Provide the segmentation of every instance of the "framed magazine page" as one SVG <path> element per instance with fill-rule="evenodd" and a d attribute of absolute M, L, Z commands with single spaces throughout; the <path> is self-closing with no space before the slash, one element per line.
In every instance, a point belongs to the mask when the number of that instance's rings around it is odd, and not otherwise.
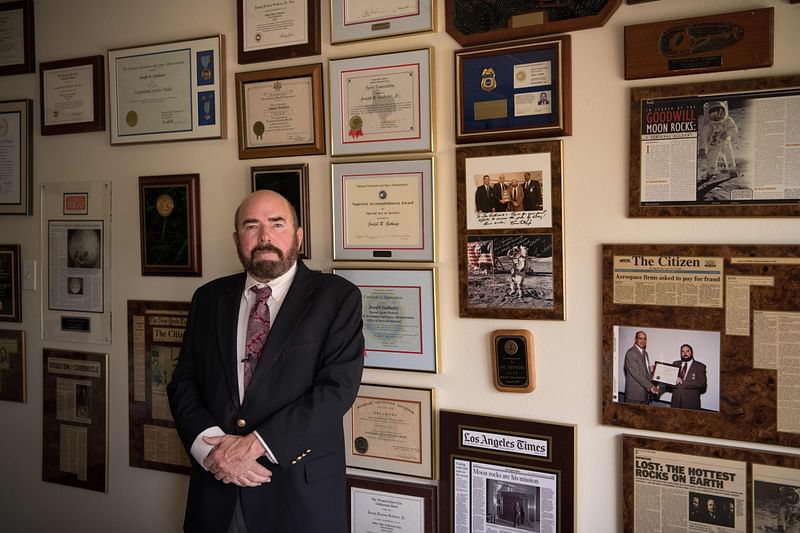
<path fill-rule="evenodd" d="M 432 47 L 415 50 L 342 59 L 332 59 L 329 64 L 331 113 L 331 132 L 332 156 L 385 153 L 414 152 L 433 152 L 432 97 L 432 83 L 431 78 L 433 55 Z"/>
<path fill-rule="evenodd" d="M 333 199 L 333 260 L 394 261 L 435 261 L 434 222 L 434 171 L 433 158 L 414 160 L 409 160 L 333 163 L 331 167 Z"/>
<path fill-rule="evenodd" d="M 50 135 L 99 131 L 105 131 L 105 64 L 103 55 L 85 57 L 40 63 L 40 91 L 41 97 L 40 114 L 42 135 Z"/>
<path fill-rule="evenodd" d="M 365 531 L 380 531 L 384 530 L 413 533 L 437 533 L 437 507 L 436 486 L 427 484 L 391 479 L 368 477 L 349 474 L 347 478 L 347 486 L 349 501 L 348 510 L 349 532 L 354 533 Z M 391 509 L 390 514 L 385 511 Z"/>
<path fill-rule="evenodd" d="M 330 0 L 331 12 L 331 44 L 338 44 L 360 40 L 394 36 L 435 30 L 435 3 L 430 0 L 383 0 L 379 3 L 355 0 Z"/>
<path fill-rule="evenodd" d="M 787 165 L 775 165 L 773 161 L 794 158 L 790 131 L 783 132 L 783 125 L 795 124 L 800 118 L 797 106 L 789 105 L 800 97 L 800 76 L 778 77 L 637 88 L 631 89 L 630 190 L 629 216 L 634 217 L 695 216 L 729 217 L 800 216 L 800 192 L 796 185 L 796 172 Z"/>
<path fill-rule="evenodd" d="M 298 218 L 298 222 L 304 230 L 303 238 L 300 244 L 299 256 L 303 258 L 311 258 L 310 238 L 311 234 L 310 221 L 311 217 L 309 203 L 310 189 L 309 191 L 308 163 L 294 164 L 252 167 L 250 171 L 251 179 L 251 191 L 262 190 L 271 190 L 277 192 L 286 198 L 294 208 Z"/>
<path fill-rule="evenodd" d="M 569 35 L 554 38 L 488 47 L 464 49 L 455 52 L 456 84 L 456 143 L 467 143 L 571 135 L 571 41 Z"/>
<path fill-rule="evenodd" d="M 238 64 L 244 64 L 307 56 L 319 55 L 321 51 L 321 24 L 320 19 L 321 3 L 314 0 L 303 0 L 280 2 L 269 0 L 237 0 Z"/>

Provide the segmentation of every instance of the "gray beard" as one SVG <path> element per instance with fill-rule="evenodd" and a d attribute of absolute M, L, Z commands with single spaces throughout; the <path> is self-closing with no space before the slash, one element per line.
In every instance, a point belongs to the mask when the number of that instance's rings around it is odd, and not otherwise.
<path fill-rule="evenodd" d="M 270 281 L 280 276 L 288 271 L 295 263 L 298 257 L 298 244 L 296 241 L 285 256 L 278 248 L 271 245 L 266 245 L 254 248 L 249 257 L 245 257 L 242 252 L 238 245 L 237 250 L 241 262 L 247 272 L 260 281 Z M 257 251 L 272 251 L 280 257 L 276 260 L 254 260 L 253 257 Z"/>

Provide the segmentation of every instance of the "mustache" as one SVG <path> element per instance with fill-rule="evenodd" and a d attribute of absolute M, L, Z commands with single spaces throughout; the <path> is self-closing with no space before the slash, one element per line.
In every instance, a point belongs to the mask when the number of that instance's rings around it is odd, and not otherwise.
<path fill-rule="evenodd" d="M 264 243 L 255 247 L 251 250 L 251 261 L 254 260 L 255 254 L 259 252 L 273 252 L 282 260 L 284 256 L 283 252 L 278 248 L 268 243 Z"/>

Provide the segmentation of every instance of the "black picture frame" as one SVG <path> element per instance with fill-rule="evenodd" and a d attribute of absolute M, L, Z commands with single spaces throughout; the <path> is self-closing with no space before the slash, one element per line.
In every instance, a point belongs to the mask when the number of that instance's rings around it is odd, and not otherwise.
<path fill-rule="evenodd" d="M 39 63 L 40 92 L 40 122 L 42 135 L 51 135 L 79 133 L 105 130 L 105 67 L 104 56 L 100 55 Z M 49 93 L 46 77 L 47 71 L 85 67 L 89 65 L 92 69 L 92 76 L 91 99 L 93 115 L 91 120 L 87 120 L 57 124 L 48 124 L 46 119 L 48 115 L 58 114 L 58 108 L 51 109 L 47 102 Z M 71 103 L 72 99 L 66 102 Z"/>
<path fill-rule="evenodd" d="M 308 164 L 293 164 L 251 167 L 251 191 L 264 190 L 272 190 L 284 196 L 295 209 L 299 224 L 303 229 L 303 238 L 300 244 L 299 257 L 307 259 L 311 257 L 311 250 L 310 237 L 311 233 L 310 222 L 309 193 L 309 177 Z"/>
<path fill-rule="evenodd" d="M 34 7 L 33 0 L 19 0 L 10 2 L 0 3 L 0 12 L 21 10 L 22 24 L 21 30 L 23 34 L 23 61 L 19 63 L 14 63 L 0 66 L 0 76 L 15 75 L 35 72 L 36 67 L 35 56 Z"/>

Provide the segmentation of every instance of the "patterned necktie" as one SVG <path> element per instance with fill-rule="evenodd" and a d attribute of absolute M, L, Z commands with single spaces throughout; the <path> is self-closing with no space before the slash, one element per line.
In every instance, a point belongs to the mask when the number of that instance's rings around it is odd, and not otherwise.
<path fill-rule="evenodd" d="M 250 313 L 247 327 L 246 350 L 246 356 L 244 360 L 244 387 L 246 388 L 252 378 L 253 372 L 258 362 L 264 345 L 270 329 L 270 313 L 267 303 L 272 291 L 269 286 L 260 287 L 254 286 L 250 289 L 256 294 L 257 299 Z"/>
<path fill-rule="evenodd" d="M 679 373 L 678 377 L 682 380 L 683 380 L 686 374 L 687 366 L 687 364 L 688 363 L 684 362 L 679 372 Z"/>

